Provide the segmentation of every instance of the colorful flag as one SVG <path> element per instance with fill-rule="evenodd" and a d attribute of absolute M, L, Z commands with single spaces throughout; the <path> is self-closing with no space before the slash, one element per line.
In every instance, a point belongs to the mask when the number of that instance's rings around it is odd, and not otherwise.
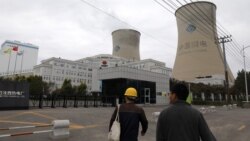
<path fill-rule="evenodd" d="M 4 49 L 3 53 L 10 54 L 12 50 L 13 49 L 9 48 L 5 50 Z"/>
<path fill-rule="evenodd" d="M 16 55 L 20 55 L 18 56 L 23 55 L 24 51 L 23 50 L 16 53 L 18 54 Z"/>
<path fill-rule="evenodd" d="M 187 103 L 191 104 L 193 100 L 192 99 L 192 93 L 189 93 L 189 94 L 186 100 Z"/>
<path fill-rule="evenodd" d="M 13 46 L 12 50 L 14 51 L 18 51 L 18 46 Z"/>

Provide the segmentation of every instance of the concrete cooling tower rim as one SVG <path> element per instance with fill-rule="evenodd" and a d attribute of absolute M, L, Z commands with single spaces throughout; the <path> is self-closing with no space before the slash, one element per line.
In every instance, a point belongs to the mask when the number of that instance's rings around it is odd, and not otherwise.
<path fill-rule="evenodd" d="M 111 33 L 112 35 L 116 32 L 129 31 L 135 32 L 139 34 L 140 35 L 141 35 L 140 32 L 132 29 L 120 29 L 116 30 Z"/>
<path fill-rule="evenodd" d="M 210 4 L 214 6 L 215 6 L 216 10 L 217 9 L 216 5 L 214 3 L 206 1 L 199 1 L 195 2 L 189 3 L 178 8 L 175 12 L 175 17 L 178 11 L 179 10 L 185 7 L 193 4 L 204 3 Z"/>

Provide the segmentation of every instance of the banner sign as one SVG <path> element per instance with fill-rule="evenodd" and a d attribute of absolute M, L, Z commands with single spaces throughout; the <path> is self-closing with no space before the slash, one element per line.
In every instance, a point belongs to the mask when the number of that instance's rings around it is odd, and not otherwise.
<path fill-rule="evenodd" d="M 29 107 L 29 84 L 26 82 L 18 82 L 14 81 L 0 80 L 0 110 L 18 109 L 28 109 Z"/>

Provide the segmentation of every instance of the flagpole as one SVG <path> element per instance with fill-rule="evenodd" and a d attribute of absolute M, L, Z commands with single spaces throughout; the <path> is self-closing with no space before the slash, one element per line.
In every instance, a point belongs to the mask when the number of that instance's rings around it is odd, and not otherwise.
<path fill-rule="evenodd" d="M 21 65 L 20 76 L 22 72 L 23 62 L 24 51 L 23 49 L 22 54 Z"/>
<path fill-rule="evenodd" d="M 14 69 L 14 74 L 15 76 L 16 67 L 17 55 L 18 51 L 16 54 Z"/>
<path fill-rule="evenodd" d="M 9 68 L 11 56 L 12 51 L 11 53 L 10 51 L 9 55 L 9 59 L 7 72 L 7 77 L 9 73 Z"/>

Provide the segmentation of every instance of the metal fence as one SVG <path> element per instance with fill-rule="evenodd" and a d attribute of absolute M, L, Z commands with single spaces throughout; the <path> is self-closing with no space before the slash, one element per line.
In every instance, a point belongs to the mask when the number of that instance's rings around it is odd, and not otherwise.
<path fill-rule="evenodd" d="M 74 108 L 81 107 L 97 107 L 101 106 L 106 107 L 115 106 L 116 104 L 116 97 L 114 96 L 93 96 L 87 95 L 83 96 L 77 95 L 54 95 L 46 96 L 32 95 L 34 96 L 30 96 L 29 107 L 31 108 L 35 108 L 52 107 L 50 108 L 63 107 L 65 108 L 70 107 L 76 107 Z"/>

